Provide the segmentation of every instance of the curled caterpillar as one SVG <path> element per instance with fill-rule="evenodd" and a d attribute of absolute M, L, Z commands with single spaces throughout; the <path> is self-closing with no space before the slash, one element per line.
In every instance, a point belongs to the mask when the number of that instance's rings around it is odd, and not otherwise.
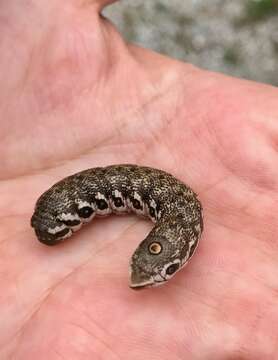
<path fill-rule="evenodd" d="M 184 266 L 194 253 L 203 230 L 202 207 L 195 193 L 186 185 L 168 173 L 154 168 L 126 164 L 94 168 L 85 170 L 65 178 L 54 185 L 40 196 L 36 204 L 34 213 L 31 219 L 31 225 L 34 229 L 39 241 L 48 245 L 55 245 L 69 237 L 85 223 L 89 222 L 96 215 L 103 216 L 112 213 L 124 213 L 132 211 L 137 214 L 149 217 L 155 224 L 152 230 L 139 245 L 132 256 L 130 263 L 130 287 L 137 288 L 162 284 L 172 277 L 179 270 Z"/>

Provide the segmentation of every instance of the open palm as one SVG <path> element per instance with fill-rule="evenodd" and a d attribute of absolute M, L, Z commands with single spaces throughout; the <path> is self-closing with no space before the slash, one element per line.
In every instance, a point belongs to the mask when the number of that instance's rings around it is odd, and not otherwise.
<path fill-rule="evenodd" d="M 120 359 L 124 360 L 193 359 L 278 359 L 278 179 L 278 89 L 206 72 L 125 43 L 112 25 L 98 13 L 106 1 L 24 1 L 12 1 L 0 4 L 0 136 L 1 166 L 0 199 L 0 274 L 1 294 L 0 359 Z M 37 197 L 55 182 L 68 175 L 89 167 L 109 165 L 114 163 L 133 163 L 157 167 L 170 172 L 190 185 L 198 193 L 204 208 L 205 230 L 198 249 L 190 264 L 171 281 L 162 287 L 136 292 L 128 288 L 128 263 L 133 251 L 152 226 L 149 222 L 133 217 L 113 217 L 96 220 L 68 241 L 58 246 L 49 248 L 38 242 L 29 223 Z"/>

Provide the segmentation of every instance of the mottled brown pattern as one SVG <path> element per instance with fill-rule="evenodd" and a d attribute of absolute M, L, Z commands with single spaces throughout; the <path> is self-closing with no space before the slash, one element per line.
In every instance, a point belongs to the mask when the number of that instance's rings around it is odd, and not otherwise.
<path fill-rule="evenodd" d="M 126 212 L 133 211 L 140 215 L 147 216 L 155 222 L 155 226 L 145 239 L 139 245 L 131 258 L 131 280 L 130 285 L 137 288 L 147 286 L 156 285 L 167 280 L 188 261 L 193 254 L 203 229 L 202 209 L 195 193 L 186 185 L 171 175 L 161 170 L 134 165 L 125 164 L 88 169 L 68 177 L 55 184 L 38 199 L 31 221 L 39 241 L 49 245 L 56 245 L 81 227 L 82 223 L 89 221 L 96 215 L 106 215 L 110 213 Z M 161 247 L 161 251 L 157 254 L 152 253 L 150 249 L 152 243 L 158 243 Z"/>

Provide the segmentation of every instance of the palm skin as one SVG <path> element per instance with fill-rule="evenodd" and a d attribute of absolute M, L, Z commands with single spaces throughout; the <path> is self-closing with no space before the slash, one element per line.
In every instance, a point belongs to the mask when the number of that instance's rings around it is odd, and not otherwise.
<path fill-rule="evenodd" d="M 124 360 L 191 359 L 265 360 L 278 358 L 278 240 L 277 236 L 278 182 L 278 91 L 274 88 L 206 72 L 125 43 L 112 25 L 98 14 L 105 1 L 82 2 L 75 0 L 64 2 L 56 0 L 36 2 L 31 0 L 22 2 L 3 2 L 0 6 L 0 52 L 1 78 L 0 101 L 1 120 L 0 245 L 1 318 L 0 337 L 0 359 L 120 359 Z M 37 197 L 57 180 L 85 168 L 124 162 L 148 165 L 167 170 L 186 182 L 198 193 L 204 207 L 205 231 L 195 255 L 188 266 L 162 287 L 136 292 L 128 288 L 128 263 L 133 251 L 151 227 L 150 223 L 135 217 L 113 217 L 97 220 L 63 244 L 49 248 L 37 242 L 29 223 Z"/>

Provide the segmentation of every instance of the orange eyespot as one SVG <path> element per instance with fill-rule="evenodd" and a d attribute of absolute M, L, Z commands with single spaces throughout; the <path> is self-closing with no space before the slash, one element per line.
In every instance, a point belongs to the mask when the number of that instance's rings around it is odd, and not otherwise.
<path fill-rule="evenodd" d="M 161 253 L 162 249 L 162 245 L 158 242 L 154 242 L 150 244 L 149 247 L 149 252 L 154 255 L 157 255 Z"/>

